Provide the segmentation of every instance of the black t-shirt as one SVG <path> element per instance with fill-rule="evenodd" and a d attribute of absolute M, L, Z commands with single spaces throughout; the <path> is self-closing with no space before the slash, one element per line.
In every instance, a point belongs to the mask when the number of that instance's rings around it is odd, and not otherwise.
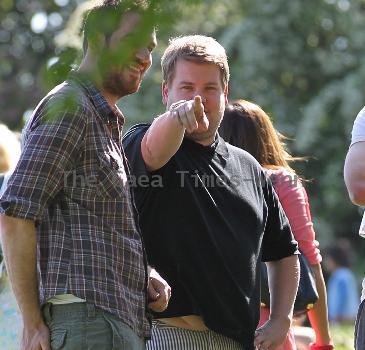
<path fill-rule="evenodd" d="M 239 341 L 247 349 L 253 349 L 254 332 L 258 324 L 260 311 L 260 261 L 277 260 L 297 253 L 297 244 L 293 237 L 289 224 L 271 184 L 267 180 L 262 169 L 255 159 L 245 151 L 225 143 L 219 136 L 212 146 L 203 146 L 186 138 L 177 152 L 166 165 L 157 171 L 151 173 L 147 172 L 141 153 L 141 141 L 149 125 L 135 125 L 125 136 L 123 143 L 133 176 L 129 181 L 134 189 L 136 203 L 140 217 L 140 224 L 146 247 L 149 263 L 165 278 L 172 288 L 172 296 L 167 310 L 154 316 L 160 318 L 184 316 L 193 314 L 201 316 L 208 328 Z"/>

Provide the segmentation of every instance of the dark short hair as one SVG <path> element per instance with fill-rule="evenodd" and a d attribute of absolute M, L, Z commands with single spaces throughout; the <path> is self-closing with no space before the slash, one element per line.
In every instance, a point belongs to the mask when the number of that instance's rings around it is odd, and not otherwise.
<path fill-rule="evenodd" d="M 97 42 L 98 36 L 103 35 L 107 43 L 109 42 L 111 36 L 120 26 L 121 19 L 126 13 L 131 12 L 141 13 L 146 11 L 149 6 L 149 2 L 146 0 L 103 0 L 102 3 L 94 7 L 87 11 L 84 17 L 83 28 L 83 52 L 85 56 L 90 42 Z"/>

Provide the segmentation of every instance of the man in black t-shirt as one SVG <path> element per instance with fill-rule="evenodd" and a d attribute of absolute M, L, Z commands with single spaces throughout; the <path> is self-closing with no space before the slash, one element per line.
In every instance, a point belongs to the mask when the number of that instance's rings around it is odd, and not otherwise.
<path fill-rule="evenodd" d="M 147 344 L 147 349 L 253 349 L 255 345 L 262 349 L 274 349 L 284 340 L 292 318 L 292 308 L 298 283 L 297 246 L 284 213 L 271 186 L 267 181 L 259 164 L 248 153 L 224 142 L 217 133 L 227 100 L 229 71 L 225 49 L 212 38 L 201 36 L 188 36 L 173 40 L 165 51 L 162 62 L 164 80 L 162 90 L 163 100 L 167 107 L 167 112 L 158 117 L 149 125 L 136 125 L 124 137 L 124 147 L 132 169 L 131 185 L 135 188 L 135 199 L 140 215 L 140 222 L 150 264 L 158 269 L 173 289 L 169 307 L 158 316 L 153 328 L 152 339 Z M 271 316 L 269 321 L 254 333 L 259 320 L 260 306 L 259 272 L 261 259 L 267 262 L 271 289 Z"/>

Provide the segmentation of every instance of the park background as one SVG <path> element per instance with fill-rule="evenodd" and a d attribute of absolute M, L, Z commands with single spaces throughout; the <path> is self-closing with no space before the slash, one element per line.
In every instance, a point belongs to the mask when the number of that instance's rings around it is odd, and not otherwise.
<path fill-rule="evenodd" d="M 365 103 L 365 0 L 178 0 L 155 0 L 155 4 L 161 8 L 158 32 L 158 46 L 153 55 L 154 65 L 146 75 L 139 93 L 122 99 L 119 104 L 127 119 L 125 129 L 137 122 L 150 121 L 165 109 L 161 101 L 160 88 L 162 79 L 159 62 L 170 37 L 198 33 L 213 36 L 226 48 L 231 70 L 230 99 L 243 98 L 254 101 L 270 114 L 277 128 L 289 138 L 288 143 L 290 151 L 297 156 L 307 156 L 306 161 L 298 162 L 294 168 L 305 178 L 316 233 L 322 248 L 341 237 L 346 237 L 351 241 L 355 260 L 354 270 L 359 282 L 364 271 L 364 256 L 365 240 L 359 239 L 358 232 L 363 210 L 351 205 L 343 181 L 343 164 L 350 140 L 353 120 Z M 71 0 L 0 0 L 0 122 L 19 132 L 41 98 L 56 84 L 64 80 L 68 72 L 80 59 L 81 40 L 79 23 L 80 13 L 91 5 L 93 1 Z M 337 329 L 334 333 L 343 349 L 351 349 L 352 327 Z"/>

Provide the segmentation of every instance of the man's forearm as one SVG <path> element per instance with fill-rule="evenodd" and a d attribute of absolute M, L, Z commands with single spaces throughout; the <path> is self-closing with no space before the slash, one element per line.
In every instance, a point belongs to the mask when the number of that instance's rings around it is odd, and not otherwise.
<path fill-rule="evenodd" d="M 142 140 L 141 147 L 142 156 L 148 170 L 152 171 L 160 168 L 166 164 L 179 148 L 182 142 L 185 132 L 185 128 L 174 114 L 170 112 L 167 112 L 155 119 L 146 133 Z"/>
<path fill-rule="evenodd" d="M 0 228 L 1 238 L 7 270 L 14 293 L 23 317 L 24 324 L 30 326 L 34 325 L 36 327 L 42 320 L 39 304 L 38 295 L 36 263 L 36 235 L 35 226 L 33 221 L 18 219 L 3 215 L 0 215 Z"/>
<path fill-rule="evenodd" d="M 296 255 L 267 263 L 268 271 L 270 294 L 270 318 L 277 318 L 282 320 L 286 320 L 290 323 L 292 315 L 293 306 L 298 287 L 300 273 L 300 269 L 298 257 Z"/>

